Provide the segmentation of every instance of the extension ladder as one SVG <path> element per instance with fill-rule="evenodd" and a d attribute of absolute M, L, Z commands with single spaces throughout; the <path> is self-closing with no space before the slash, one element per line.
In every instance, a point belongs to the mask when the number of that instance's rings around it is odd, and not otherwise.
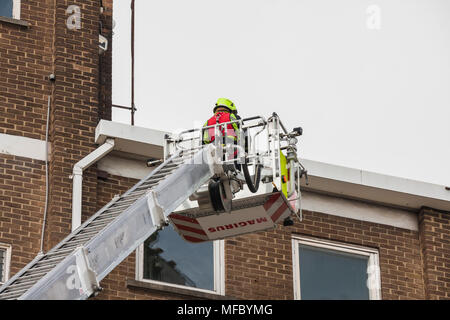
<path fill-rule="evenodd" d="M 215 165 L 214 146 L 210 145 L 204 148 L 176 153 L 124 194 L 114 199 L 46 254 L 40 254 L 31 262 L 0 288 L 0 299 L 21 300 L 63 300 L 86 299 L 100 291 L 99 282 L 153 233 L 162 228 L 167 222 L 167 216 L 214 175 L 220 166 Z"/>

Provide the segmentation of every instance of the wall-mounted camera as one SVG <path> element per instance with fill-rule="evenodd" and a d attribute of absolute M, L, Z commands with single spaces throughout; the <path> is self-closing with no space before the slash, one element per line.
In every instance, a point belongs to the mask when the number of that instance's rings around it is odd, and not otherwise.
<path fill-rule="evenodd" d="M 105 53 L 108 49 L 108 39 L 102 35 L 100 33 L 99 35 L 99 54 L 101 54 Z"/>

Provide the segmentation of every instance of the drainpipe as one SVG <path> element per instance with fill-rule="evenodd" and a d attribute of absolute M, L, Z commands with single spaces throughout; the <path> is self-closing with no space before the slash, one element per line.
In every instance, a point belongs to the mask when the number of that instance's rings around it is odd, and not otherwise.
<path fill-rule="evenodd" d="M 82 189 L 83 171 L 93 164 L 98 161 L 109 153 L 113 150 L 115 144 L 114 139 L 108 138 L 105 143 L 100 146 L 95 150 L 75 164 L 73 168 L 73 172 L 72 176 L 73 182 L 72 209 L 72 232 L 78 228 L 81 224 L 82 200 Z"/>

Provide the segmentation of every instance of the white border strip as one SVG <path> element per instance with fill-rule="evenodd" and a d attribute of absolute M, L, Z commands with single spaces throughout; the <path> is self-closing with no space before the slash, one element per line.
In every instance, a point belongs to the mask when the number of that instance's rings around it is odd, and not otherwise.
<path fill-rule="evenodd" d="M 14 0 L 13 3 L 13 10 L 12 15 L 14 20 L 15 19 L 20 20 L 21 12 L 21 0 Z"/>
<path fill-rule="evenodd" d="M 5 154 L 29 158 L 37 160 L 46 161 L 46 154 L 45 141 L 25 137 L 6 134 L 0 134 L 0 154 Z M 49 154 L 50 152 L 50 142 L 49 144 Z"/>
<path fill-rule="evenodd" d="M 3 275 L 0 275 L 0 284 L 4 284 L 5 283 L 9 280 L 10 274 L 10 273 L 11 253 L 12 249 L 11 245 L 1 244 L 0 242 L 0 248 L 1 250 L 5 250 L 5 259 L 4 266 Z M 2 279 L 3 276 L 3 282 L 1 281 Z"/>
<path fill-rule="evenodd" d="M 367 203 L 360 201 L 352 200 L 309 192 L 304 191 L 302 194 L 302 209 L 308 211 L 318 212 L 352 219 L 386 225 L 414 231 L 419 231 L 418 218 L 417 214 L 409 211 Z"/>

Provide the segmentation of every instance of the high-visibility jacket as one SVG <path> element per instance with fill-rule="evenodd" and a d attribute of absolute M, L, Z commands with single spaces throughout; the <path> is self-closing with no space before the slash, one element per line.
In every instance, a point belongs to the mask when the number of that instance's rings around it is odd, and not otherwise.
<path fill-rule="evenodd" d="M 224 123 L 237 120 L 237 118 L 234 114 L 226 112 L 220 111 L 214 114 L 204 125 L 204 127 L 214 125 L 220 123 Z M 226 125 L 226 131 L 223 127 L 221 131 L 222 136 L 225 136 L 235 142 L 239 141 L 239 130 L 238 123 L 232 123 Z M 210 127 L 212 128 L 204 129 L 203 136 L 203 144 L 209 144 L 215 140 L 215 127 Z M 216 134 L 218 134 L 218 128 L 216 128 Z"/>

